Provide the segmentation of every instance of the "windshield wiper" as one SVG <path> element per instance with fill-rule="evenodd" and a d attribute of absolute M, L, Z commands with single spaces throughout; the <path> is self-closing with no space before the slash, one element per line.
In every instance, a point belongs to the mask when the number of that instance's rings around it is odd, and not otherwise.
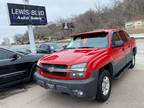
<path fill-rule="evenodd" d="M 96 48 L 94 47 L 80 47 L 74 48 L 76 47 L 72 47 L 68 48 L 64 48 L 67 49 L 77 49 L 88 48 Z"/>
<path fill-rule="evenodd" d="M 68 48 L 64 48 L 67 49 L 77 49 L 74 47 L 70 47 Z"/>
<path fill-rule="evenodd" d="M 96 48 L 94 47 L 77 47 L 80 48 Z"/>

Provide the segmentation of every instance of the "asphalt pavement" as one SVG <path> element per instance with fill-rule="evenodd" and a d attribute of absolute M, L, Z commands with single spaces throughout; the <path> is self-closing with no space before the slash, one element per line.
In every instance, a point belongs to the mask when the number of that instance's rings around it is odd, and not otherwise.
<path fill-rule="evenodd" d="M 137 43 L 138 49 L 138 53 L 136 57 L 136 64 L 135 68 L 131 70 L 131 69 L 126 72 L 119 80 L 114 80 L 112 83 L 112 91 L 109 100 L 104 103 L 100 103 L 96 101 L 92 101 L 81 99 L 76 98 L 68 95 L 52 92 L 41 87 L 33 83 L 22 85 L 21 86 L 1 93 L 0 96 L 0 108 L 144 108 L 144 59 L 144 41 L 142 40 L 138 40 Z"/>

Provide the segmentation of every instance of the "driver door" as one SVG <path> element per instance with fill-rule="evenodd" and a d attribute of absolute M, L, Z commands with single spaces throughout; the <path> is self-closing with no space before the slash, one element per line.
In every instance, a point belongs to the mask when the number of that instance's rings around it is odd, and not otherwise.
<path fill-rule="evenodd" d="M 16 53 L 0 48 L 0 84 L 9 83 L 7 82 L 15 81 L 22 78 L 27 74 L 25 74 L 26 72 L 27 71 L 21 68 L 19 68 L 21 64 L 22 67 L 24 65 L 22 64 L 24 63 L 20 62 L 21 57 L 20 56 L 15 60 L 12 59 L 14 58 L 10 58 L 15 54 L 16 54 Z"/>
<path fill-rule="evenodd" d="M 111 52 L 112 55 L 114 67 L 114 71 L 116 75 L 125 65 L 125 56 L 124 47 L 115 47 L 117 48 L 112 48 L 112 54 Z M 112 38 L 111 40 L 112 46 L 115 41 L 120 41 L 121 40 L 117 32 L 113 32 L 115 33 L 112 33 Z"/>

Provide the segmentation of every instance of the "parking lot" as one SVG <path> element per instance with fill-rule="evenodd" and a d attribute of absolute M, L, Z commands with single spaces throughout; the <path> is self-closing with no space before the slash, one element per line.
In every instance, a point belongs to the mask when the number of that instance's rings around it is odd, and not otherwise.
<path fill-rule="evenodd" d="M 103 103 L 99 103 L 95 101 L 90 101 L 69 96 L 68 95 L 55 93 L 40 87 L 37 85 L 33 83 L 18 85 L 18 87 L 16 87 L 1 93 L 0 96 L 0 108 L 144 108 L 144 102 L 143 104 L 144 96 L 144 77 L 143 79 L 144 73 L 144 40 L 137 40 L 138 52 L 137 56 L 136 57 L 136 64 L 135 68 L 126 72 L 123 77 L 118 80 L 114 80 L 112 86 L 112 91 L 110 99 L 107 102 Z"/>

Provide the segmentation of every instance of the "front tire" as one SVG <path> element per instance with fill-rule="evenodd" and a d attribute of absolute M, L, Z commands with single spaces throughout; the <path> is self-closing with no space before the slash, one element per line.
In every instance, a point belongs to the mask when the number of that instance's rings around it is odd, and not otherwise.
<path fill-rule="evenodd" d="M 36 71 L 36 65 L 35 63 L 32 67 L 31 73 L 30 75 L 30 79 L 29 79 L 31 83 L 34 79 L 34 77 L 33 76 Z"/>
<path fill-rule="evenodd" d="M 97 90 L 97 97 L 96 95 L 97 99 L 96 97 L 97 101 L 102 102 L 106 102 L 104 101 L 108 100 L 109 97 L 111 92 L 111 80 L 109 72 L 106 70 L 104 69 L 100 72 L 98 84 L 98 90 L 97 88 L 98 92 Z"/>
<path fill-rule="evenodd" d="M 133 57 L 132 57 L 130 69 L 134 68 L 135 64 L 135 55 L 133 53 Z"/>

